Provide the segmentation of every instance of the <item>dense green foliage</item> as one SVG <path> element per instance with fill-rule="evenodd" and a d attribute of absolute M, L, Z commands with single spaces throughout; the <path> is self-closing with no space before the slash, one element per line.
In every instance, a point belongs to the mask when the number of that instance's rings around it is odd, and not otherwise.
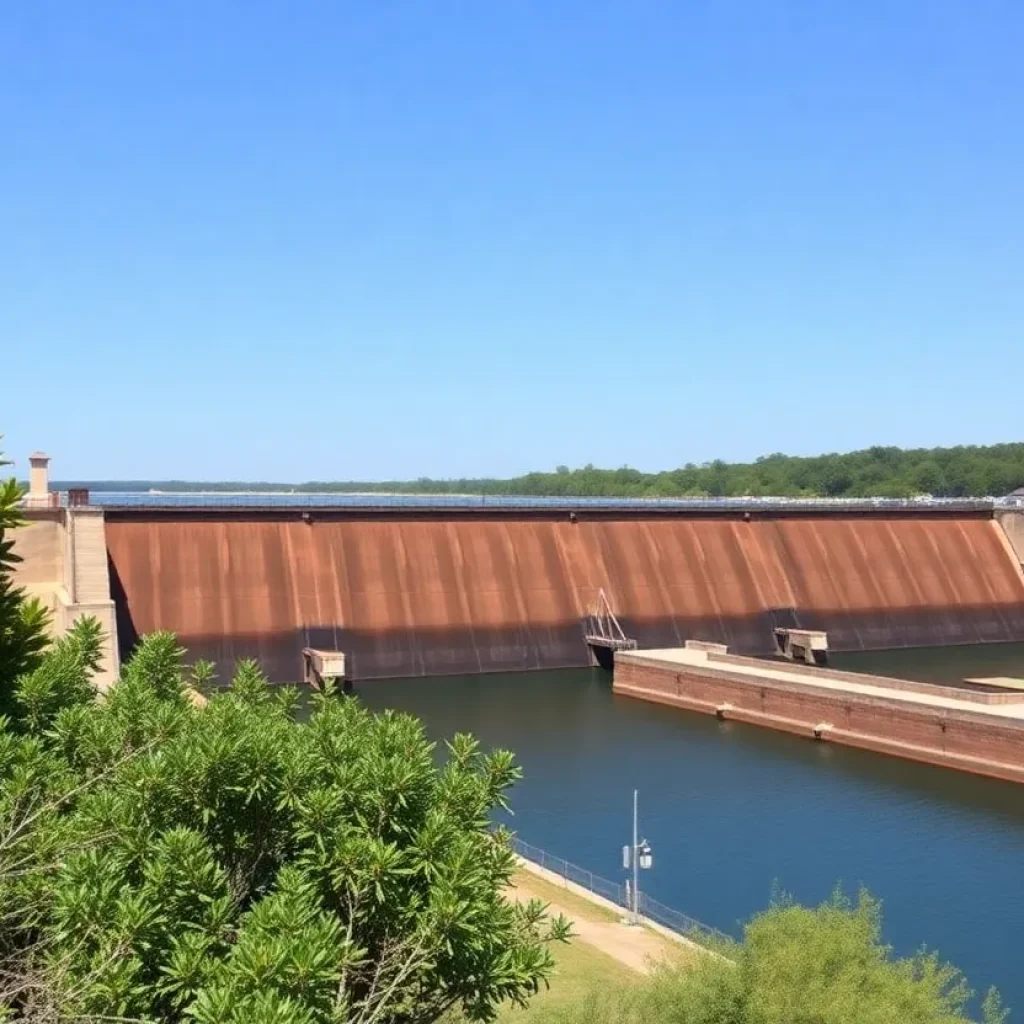
<path fill-rule="evenodd" d="M 513 479 L 470 479 L 367 482 L 310 482 L 295 487 L 264 482 L 204 484 L 176 481 L 91 484 L 100 489 L 218 490 L 372 492 L 490 495 L 653 497 L 707 496 L 906 497 L 927 493 L 937 497 L 1003 496 L 1024 485 L 1024 443 L 983 446 L 905 450 L 893 447 L 875 447 L 851 453 L 801 457 L 772 454 L 748 463 L 709 462 L 656 473 L 646 473 L 626 467 L 610 471 L 589 466 L 573 470 L 563 466 L 550 473 L 535 472 Z"/>
<path fill-rule="evenodd" d="M 371 715 L 355 700 L 320 695 L 307 721 L 296 720 L 296 692 L 272 690 L 254 663 L 241 663 L 230 688 L 198 707 L 190 698 L 174 636 L 158 633 L 144 639 L 118 684 L 102 699 L 94 699 L 89 682 L 101 641 L 94 623 L 82 623 L 15 686 L 16 715 L 0 731 L 0 942 L 0 1001 L 40 1019 L 120 1018 L 217 1024 L 269 1022 L 428 1022 L 457 1005 L 470 1020 L 487 1020 L 502 1001 L 526 999 L 546 978 L 552 964 L 546 940 L 565 936 L 564 922 L 545 923 L 540 904 L 517 908 L 501 895 L 515 865 L 504 832 L 491 830 L 490 814 L 519 773 L 507 751 L 483 755 L 469 736 L 455 736 L 440 767 L 418 721 L 408 715 Z"/>
<path fill-rule="evenodd" d="M 969 991 L 960 973 L 925 953 L 897 960 L 882 942 L 879 905 L 864 893 L 854 905 L 839 894 L 816 910 L 780 901 L 747 924 L 743 943 L 730 950 L 731 961 L 707 955 L 694 964 L 659 967 L 648 981 L 611 993 L 605 986 L 574 1007 L 530 1013 L 530 1024 L 813 1024 L 969 1024 Z M 983 1003 L 984 1024 L 1000 1024 L 1006 1017 L 995 992 L 990 992 Z"/>
<path fill-rule="evenodd" d="M 38 601 L 27 599 L 22 589 L 14 584 L 13 571 L 20 558 L 13 551 L 13 530 L 23 524 L 19 503 L 23 492 L 14 479 L 0 480 L 0 716 L 10 710 L 6 702 L 12 690 L 15 678 L 37 666 L 45 641 L 48 614 Z M 0 466 L 9 465 L 0 452 Z"/>

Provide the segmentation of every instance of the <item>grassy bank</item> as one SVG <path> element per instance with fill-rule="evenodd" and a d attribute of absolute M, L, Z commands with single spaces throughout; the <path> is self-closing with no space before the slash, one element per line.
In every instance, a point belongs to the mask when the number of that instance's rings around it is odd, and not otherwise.
<path fill-rule="evenodd" d="M 556 969 L 549 988 L 543 990 L 524 1008 L 509 1006 L 503 1008 L 497 1019 L 502 1024 L 534 1024 L 576 1019 L 581 1011 L 603 999 L 614 1005 L 626 1005 L 632 990 L 641 982 L 643 970 L 652 962 L 684 963 L 695 955 L 688 948 L 646 928 L 632 928 L 623 924 L 623 913 L 556 884 L 528 870 L 522 870 L 514 877 L 512 895 L 519 899 L 538 898 L 548 904 L 552 913 L 562 913 L 573 920 L 576 937 L 567 945 L 559 945 L 552 950 L 556 963 Z"/>
<path fill-rule="evenodd" d="M 563 886 L 554 883 L 526 868 L 517 872 L 512 882 L 518 888 L 528 888 L 533 894 L 547 903 L 560 907 L 568 916 L 592 921 L 614 923 L 621 919 L 625 911 L 614 910 L 600 903 L 585 897 Z"/>
<path fill-rule="evenodd" d="M 560 1016 L 588 1003 L 597 992 L 610 990 L 623 993 L 638 982 L 638 975 L 620 962 L 585 942 L 574 940 L 569 944 L 554 950 L 556 969 L 549 989 L 542 990 L 525 1009 L 509 1006 L 502 1009 L 497 1019 L 502 1024 L 538 1024 L 542 1021 L 556 1020 Z"/>

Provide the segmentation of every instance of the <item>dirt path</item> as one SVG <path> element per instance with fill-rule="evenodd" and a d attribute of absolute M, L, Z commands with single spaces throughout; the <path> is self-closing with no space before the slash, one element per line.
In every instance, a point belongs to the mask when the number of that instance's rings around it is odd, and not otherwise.
<path fill-rule="evenodd" d="M 573 922 L 573 930 L 579 940 L 593 946 L 637 972 L 648 973 L 652 963 L 667 960 L 678 961 L 686 956 L 686 950 L 679 945 L 641 926 L 630 926 L 599 907 L 588 908 L 580 897 L 567 892 L 561 901 L 558 888 L 521 870 L 516 876 L 513 887 L 514 897 L 523 903 L 534 897 L 550 905 L 549 912 L 554 915 L 561 913 Z"/>

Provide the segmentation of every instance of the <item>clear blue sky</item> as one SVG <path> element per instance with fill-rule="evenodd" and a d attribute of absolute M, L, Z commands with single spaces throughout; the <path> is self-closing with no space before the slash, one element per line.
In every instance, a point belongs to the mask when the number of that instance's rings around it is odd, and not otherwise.
<path fill-rule="evenodd" d="M 661 468 L 719 457 L 739 460 L 778 450 L 804 454 L 890 443 L 909 446 L 1021 440 L 1024 424 L 1024 6 L 1019 0 L 853 0 L 849 2 L 553 0 L 149 3 L 32 1 L 4 5 L 0 27 L 0 421 L 9 455 L 49 449 L 57 477 L 171 477 L 287 480 L 509 474 L 566 463 Z"/>

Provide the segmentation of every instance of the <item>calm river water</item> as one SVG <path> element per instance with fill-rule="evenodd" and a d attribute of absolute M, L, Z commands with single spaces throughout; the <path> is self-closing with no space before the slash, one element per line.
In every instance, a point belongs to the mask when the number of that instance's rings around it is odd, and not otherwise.
<path fill-rule="evenodd" d="M 642 880 L 653 897 L 712 925 L 739 935 L 741 922 L 769 902 L 774 882 L 803 902 L 823 901 L 839 882 L 850 892 L 862 883 L 883 900 L 886 938 L 902 953 L 926 945 L 963 969 L 977 991 L 995 983 L 1024 1022 L 1024 787 L 803 739 L 613 695 L 608 673 L 588 670 L 365 683 L 357 691 L 370 707 L 407 709 L 423 718 L 433 738 L 470 730 L 486 745 L 513 748 L 526 774 L 513 794 L 514 827 L 523 839 L 610 878 L 621 879 L 621 846 L 630 840 L 632 789 L 640 789 L 641 830 L 654 848 L 655 866 Z M 1024 645 L 835 656 L 835 666 L 935 680 L 1001 674 L 1024 676 Z"/>

